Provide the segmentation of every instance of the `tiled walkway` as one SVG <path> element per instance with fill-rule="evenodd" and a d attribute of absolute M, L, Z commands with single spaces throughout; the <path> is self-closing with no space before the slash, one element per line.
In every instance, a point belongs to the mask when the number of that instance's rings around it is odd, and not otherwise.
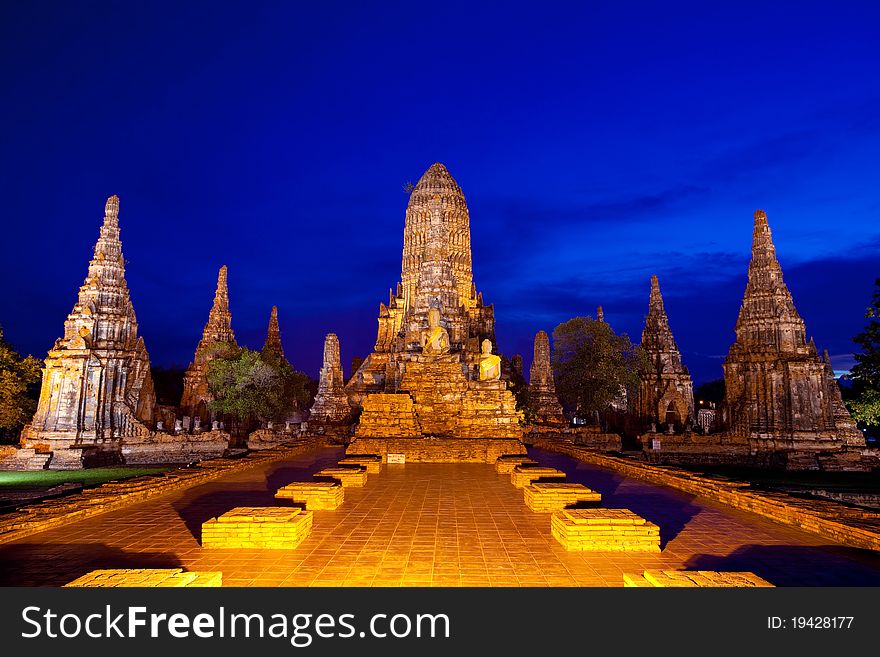
<path fill-rule="evenodd" d="M 662 527 L 662 553 L 567 553 L 549 534 L 549 515 L 533 513 L 524 506 L 522 492 L 487 464 L 417 464 L 385 466 L 381 474 L 371 474 L 365 488 L 347 488 L 345 502 L 337 511 L 316 511 L 312 535 L 297 550 L 201 550 L 198 540 L 202 521 L 236 506 L 281 504 L 273 499 L 274 490 L 290 482 L 310 479 L 310 474 L 338 460 L 342 450 L 327 449 L 282 465 L 275 464 L 244 472 L 5 545 L 0 550 L 0 585 L 61 585 L 95 568 L 128 567 L 183 567 L 189 570 L 222 570 L 226 586 L 562 586 L 622 586 L 622 573 L 660 567 L 753 571 L 777 585 L 880 585 L 880 555 L 829 545 L 819 537 L 658 486 L 621 477 L 563 456 L 539 451 L 532 453 L 539 461 L 568 472 L 568 481 L 583 483 L 603 494 L 603 506 L 630 509 Z"/>

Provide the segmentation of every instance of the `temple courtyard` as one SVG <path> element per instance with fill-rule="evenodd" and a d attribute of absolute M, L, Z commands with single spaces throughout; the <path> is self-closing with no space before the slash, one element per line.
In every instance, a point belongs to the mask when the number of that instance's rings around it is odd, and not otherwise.
<path fill-rule="evenodd" d="M 492 465 L 475 463 L 384 464 L 380 473 L 372 473 L 363 487 L 345 487 L 345 500 L 336 510 L 314 510 L 312 531 L 296 549 L 205 549 L 200 545 L 203 522 L 239 506 L 291 507 L 291 501 L 274 499 L 276 490 L 290 483 L 312 480 L 312 474 L 338 463 L 343 448 L 323 448 L 291 459 L 227 473 L 209 482 L 67 524 L 0 546 L 0 585 L 60 586 L 98 568 L 182 568 L 188 571 L 221 571 L 223 586 L 623 586 L 623 574 L 658 569 L 749 571 L 778 586 L 880 586 L 880 553 L 844 547 L 810 533 L 661 486 L 621 476 L 559 454 L 533 449 L 529 453 L 540 465 L 564 471 L 568 483 L 580 483 L 601 494 L 603 508 L 628 509 L 660 527 L 661 552 L 567 552 L 550 534 L 550 514 L 530 511 L 508 475 L 498 474 Z"/>

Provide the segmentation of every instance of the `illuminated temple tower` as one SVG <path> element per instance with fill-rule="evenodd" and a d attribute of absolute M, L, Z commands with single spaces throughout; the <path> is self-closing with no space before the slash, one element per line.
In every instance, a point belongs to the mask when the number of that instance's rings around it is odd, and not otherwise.
<path fill-rule="evenodd" d="M 640 385 L 637 399 L 639 419 L 645 427 L 654 424 L 664 429 L 670 424 L 679 429 L 685 428 L 694 422 L 693 384 L 687 368 L 683 365 L 680 353 L 670 328 L 661 293 L 658 279 L 655 274 L 651 279 L 649 309 L 641 339 L 641 347 L 648 359 L 647 365 L 640 373 Z"/>
<path fill-rule="evenodd" d="M 106 201 L 104 219 L 85 281 L 79 290 L 78 299 L 64 325 L 64 336 L 57 341 L 46 357 L 38 408 L 32 421 L 22 432 L 22 447 L 53 452 L 48 464 L 51 469 L 81 468 L 84 460 L 104 454 L 104 460 L 116 460 L 120 443 L 127 438 L 149 436 L 156 403 L 148 355 L 143 338 L 138 336 L 138 325 L 126 282 L 118 216 L 119 200 L 116 195 Z"/>
<path fill-rule="evenodd" d="M 829 363 L 820 358 L 812 338 L 807 342 L 805 326 L 794 305 L 791 294 L 783 280 L 782 270 L 777 259 L 766 214 L 759 209 L 754 215 L 752 256 L 748 271 L 748 281 L 735 329 L 736 338 L 724 363 L 727 419 L 732 432 L 748 437 L 752 451 L 805 450 L 824 450 L 864 446 L 864 439 L 843 405 L 840 392 Z"/>
<path fill-rule="evenodd" d="M 493 307 L 485 305 L 473 282 L 468 208 L 462 191 L 444 165 L 436 163 L 427 170 L 412 191 L 406 211 L 401 278 L 396 290 L 391 292 L 388 304 L 380 304 L 378 334 L 374 350 L 345 386 L 352 405 L 363 409 L 356 436 L 360 437 L 520 438 L 521 434 L 515 411 L 515 403 L 504 382 L 490 376 L 495 344 Z"/>
<path fill-rule="evenodd" d="M 534 342 L 534 356 L 530 370 L 529 389 L 529 403 L 533 416 L 533 422 L 538 425 L 564 428 L 568 423 L 556 393 L 551 362 L 549 336 L 543 329 L 536 334 Z"/>
<path fill-rule="evenodd" d="M 188 367 L 184 376 L 184 387 L 180 405 L 182 416 L 193 418 L 193 422 L 207 423 L 212 417 L 207 405 L 213 400 L 209 387 L 207 376 L 209 363 L 218 353 L 237 346 L 231 323 L 227 279 L 227 266 L 223 265 L 219 271 L 214 300 L 202 337 L 196 348 L 193 361 Z"/>
<path fill-rule="evenodd" d="M 284 355 L 278 319 L 278 311 L 277 306 L 273 306 L 271 310 L 269 323 L 267 331 L 267 336 L 261 353 L 265 356 L 282 361 L 286 360 Z"/>

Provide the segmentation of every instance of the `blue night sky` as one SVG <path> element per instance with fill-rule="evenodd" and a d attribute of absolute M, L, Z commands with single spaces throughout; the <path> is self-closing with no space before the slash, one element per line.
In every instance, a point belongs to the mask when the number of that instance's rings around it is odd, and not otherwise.
<path fill-rule="evenodd" d="M 647 309 L 650 273 L 659 275 L 674 334 L 697 383 L 720 376 L 745 284 L 754 209 L 766 209 L 786 278 L 809 333 L 845 369 L 880 270 L 880 52 L 876 3 L 623 3 L 417 3 L 249 2 L 173 3 L 5 2 L 0 9 L 0 63 L 3 85 L 0 190 L 3 216 L 0 315 L 7 339 L 22 351 L 42 356 L 58 336 L 86 272 L 107 196 L 118 193 L 128 283 L 154 365 L 188 364 L 210 309 L 218 266 L 228 264 L 234 328 L 241 344 L 261 347 L 271 305 L 278 304 L 285 349 L 294 366 L 316 377 L 325 332 L 339 333 L 346 372 L 352 356 L 366 356 L 374 342 L 378 306 L 399 278 L 406 185 L 437 160 L 446 164 L 465 192 L 471 212 L 475 281 L 496 311 L 500 351 L 523 354 L 528 368 L 534 333 L 604 305 L 608 322 L 637 340 Z"/>

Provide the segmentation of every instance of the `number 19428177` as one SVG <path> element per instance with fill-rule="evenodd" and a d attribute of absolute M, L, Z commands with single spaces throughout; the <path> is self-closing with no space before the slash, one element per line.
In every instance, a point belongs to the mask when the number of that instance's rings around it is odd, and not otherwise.
<path fill-rule="evenodd" d="M 854 620 L 854 616 L 794 616 L 785 618 L 777 616 L 769 616 L 767 619 L 767 625 L 768 629 L 851 629 Z"/>

